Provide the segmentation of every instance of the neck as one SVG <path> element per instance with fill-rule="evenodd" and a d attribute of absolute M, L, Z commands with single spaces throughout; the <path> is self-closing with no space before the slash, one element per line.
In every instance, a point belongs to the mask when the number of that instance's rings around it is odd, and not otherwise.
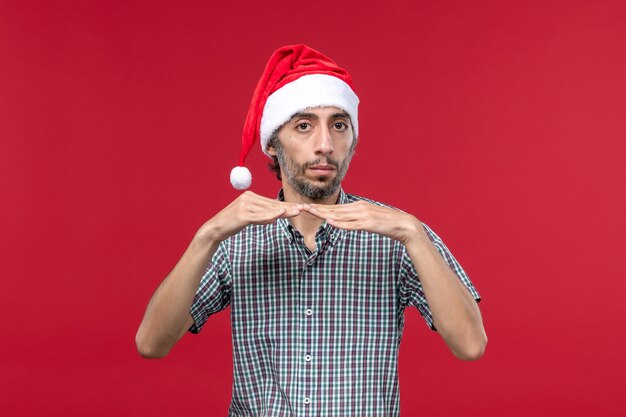
<path fill-rule="evenodd" d="M 319 227 L 323 224 L 324 220 L 317 217 L 307 212 L 303 211 L 297 216 L 290 219 L 291 224 L 306 238 L 314 237 Z M 313 200 L 295 191 L 287 184 L 283 183 L 283 193 L 285 202 L 308 204 L 326 204 L 331 205 L 337 203 L 340 193 L 340 189 L 327 198 L 320 200 Z"/>

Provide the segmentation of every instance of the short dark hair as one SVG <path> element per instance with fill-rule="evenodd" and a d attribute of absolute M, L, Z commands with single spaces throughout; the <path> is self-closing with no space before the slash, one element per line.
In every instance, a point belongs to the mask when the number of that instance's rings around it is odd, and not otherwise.
<path fill-rule="evenodd" d="M 274 172 L 278 180 L 282 180 L 279 162 L 276 155 L 271 156 L 272 160 L 268 165 L 270 171 Z M 273 132 L 273 133 L 269 140 L 268 139 L 267 147 L 272 147 L 276 148 L 278 146 L 282 146 L 278 142 L 278 129 Z"/>

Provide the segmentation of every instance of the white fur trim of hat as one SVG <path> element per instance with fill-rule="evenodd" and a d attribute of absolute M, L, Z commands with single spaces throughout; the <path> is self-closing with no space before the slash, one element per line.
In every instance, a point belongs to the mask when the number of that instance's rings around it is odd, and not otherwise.
<path fill-rule="evenodd" d="M 354 135 L 358 138 L 358 109 L 359 99 L 350 86 L 342 80 L 334 76 L 323 74 L 313 74 L 303 76 L 283 86 L 268 97 L 263 110 L 263 114 L 260 125 L 260 139 L 262 150 L 266 155 L 270 156 L 266 150 L 268 142 L 274 132 L 291 119 L 292 116 L 306 109 L 321 107 L 336 107 L 345 111 L 350 117 Z"/>

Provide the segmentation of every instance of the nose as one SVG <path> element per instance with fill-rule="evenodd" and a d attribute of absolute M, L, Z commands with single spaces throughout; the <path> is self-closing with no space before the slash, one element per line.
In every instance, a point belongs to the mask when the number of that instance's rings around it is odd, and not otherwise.
<path fill-rule="evenodd" d="M 315 148 L 315 154 L 331 155 L 334 150 L 333 144 L 333 140 L 330 129 L 329 130 L 328 126 L 322 125 L 318 132 L 319 132 L 316 139 Z"/>

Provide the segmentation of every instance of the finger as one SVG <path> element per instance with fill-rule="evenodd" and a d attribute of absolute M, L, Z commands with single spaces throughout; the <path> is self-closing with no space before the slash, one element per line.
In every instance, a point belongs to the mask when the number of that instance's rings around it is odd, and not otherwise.
<path fill-rule="evenodd" d="M 302 209 L 301 205 L 293 205 L 293 206 L 289 208 L 285 207 L 280 207 L 275 213 L 277 214 L 272 218 L 275 220 L 279 218 L 291 218 L 296 216 L 300 214 L 302 210 Z M 271 210 L 267 212 L 275 212 Z M 261 217 L 263 217 L 262 214 Z"/>
<path fill-rule="evenodd" d="M 362 222 L 356 221 L 343 221 L 335 220 L 329 219 L 331 220 L 327 220 L 327 223 L 336 228 L 346 230 L 366 230 L 366 228 Z"/>
<path fill-rule="evenodd" d="M 284 218 L 291 218 L 296 216 L 300 214 L 302 210 L 302 209 L 297 207 L 293 207 L 287 210 L 286 210 L 284 214 L 279 217 Z"/>
<path fill-rule="evenodd" d="M 268 198 L 255 193 L 251 191 L 246 191 L 240 195 L 238 199 L 249 204 L 254 204 L 268 206 L 274 205 L 277 203 L 284 203 L 277 200 Z"/>
<path fill-rule="evenodd" d="M 335 205 L 314 204 L 305 204 L 304 207 L 308 210 L 314 210 L 321 213 L 332 213 L 336 211 Z"/>
<path fill-rule="evenodd" d="M 358 206 L 362 206 L 362 202 L 358 201 L 360 202 L 354 202 L 342 204 L 318 204 L 312 203 L 307 205 L 321 209 L 332 210 L 345 210 L 357 208 Z"/>
<path fill-rule="evenodd" d="M 334 214 L 338 215 L 348 213 L 363 213 L 363 207 L 354 203 L 349 203 L 347 204 L 332 205 L 316 204 L 307 204 L 306 206 L 310 207 L 321 212 Z"/>
<path fill-rule="evenodd" d="M 337 218 L 336 214 L 329 211 L 320 210 L 312 207 L 304 207 L 303 210 L 323 220 L 327 221 L 336 220 L 341 220 Z"/>
<path fill-rule="evenodd" d="M 268 210 L 274 210 L 278 208 L 285 208 L 285 215 L 292 217 L 298 215 L 302 210 L 302 204 L 294 203 L 290 203 L 273 200 L 271 204 L 265 208 Z"/>
<path fill-rule="evenodd" d="M 249 222 L 253 224 L 269 224 L 275 222 L 279 218 L 284 215 L 286 211 L 285 208 L 280 208 L 279 210 L 271 211 L 267 211 L 259 213 L 251 213 L 249 218 Z"/>
<path fill-rule="evenodd" d="M 323 205 L 309 205 L 309 207 L 305 206 L 305 210 L 318 217 L 322 218 L 326 220 L 349 221 L 355 221 L 360 219 L 364 219 L 365 215 L 362 211 L 356 210 L 353 207 L 330 209 L 325 208 Z"/>
<path fill-rule="evenodd" d="M 288 211 L 296 207 L 301 207 L 302 205 L 298 203 L 280 201 L 275 199 L 271 199 L 254 193 L 254 202 L 260 207 L 267 209 L 272 209 L 278 207 L 278 208 L 283 207 L 287 209 Z M 300 209 L 298 212 L 302 210 Z"/>
<path fill-rule="evenodd" d="M 287 211 L 291 211 L 300 206 L 294 203 L 288 203 L 282 202 L 275 200 L 263 199 L 255 197 L 246 201 L 244 207 L 246 211 L 254 213 L 261 213 L 274 212 L 279 209 L 283 209 Z M 297 215 L 300 210 L 298 210 Z"/>
<path fill-rule="evenodd" d="M 331 213 L 328 211 L 323 210 L 313 205 L 307 204 L 302 205 L 302 210 L 306 211 L 318 217 L 326 220 L 330 218 L 331 218 Z"/>

